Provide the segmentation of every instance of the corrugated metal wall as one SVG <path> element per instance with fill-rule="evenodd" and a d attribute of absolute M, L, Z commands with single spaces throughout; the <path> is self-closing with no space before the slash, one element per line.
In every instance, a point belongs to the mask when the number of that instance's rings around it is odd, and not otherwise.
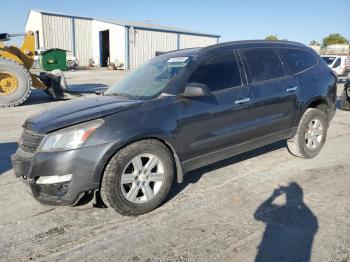
<path fill-rule="evenodd" d="M 148 30 L 134 29 L 129 29 L 129 52 L 130 56 L 129 59 L 130 69 L 134 68 L 142 64 L 151 58 L 155 56 L 156 51 L 171 51 L 177 49 L 177 33 L 173 33 L 153 31 Z"/>
<path fill-rule="evenodd" d="M 180 37 L 180 49 L 198 47 L 203 47 L 215 44 L 217 43 L 217 38 L 213 37 L 204 36 L 192 35 L 181 34 Z"/>
<path fill-rule="evenodd" d="M 59 48 L 68 50 L 73 51 L 73 42 L 72 37 L 73 39 L 72 26 L 72 19 L 68 17 L 47 15 L 43 14 L 43 23 L 44 45 L 45 49 L 55 48 Z"/>
<path fill-rule="evenodd" d="M 87 66 L 89 63 L 89 59 L 92 58 L 92 20 L 88 19 L 76 18 L 43 14 L 43 18 L 44 48 L 46 49 L 55 48 L 59 48 L 71 51 L 66 54 L 69 56 L 73 56 L 73 55 L 77 57 L 81 66 Z"/>
<path fill-rule="evenodd" d="M 79 60 L 79 64 L 83 66 L 85 66 L 89 65 L 89 59 L 92 58 L 92 20 L 74 18 L 75 40 L 75 55 Z"/>

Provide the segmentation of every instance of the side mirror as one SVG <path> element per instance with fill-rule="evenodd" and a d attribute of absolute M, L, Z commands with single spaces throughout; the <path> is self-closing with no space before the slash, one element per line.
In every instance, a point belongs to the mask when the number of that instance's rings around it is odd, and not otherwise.
<path fill-rule="evenodd" d="M 208 86 L 204 84 L 192 82 L 193 83 L 189 83 L 185 88 L 184 93 L 180 94 L 181 97 L 190 98 L 198 97 L 209 96 L 210 94 L 210 92 Z"/>

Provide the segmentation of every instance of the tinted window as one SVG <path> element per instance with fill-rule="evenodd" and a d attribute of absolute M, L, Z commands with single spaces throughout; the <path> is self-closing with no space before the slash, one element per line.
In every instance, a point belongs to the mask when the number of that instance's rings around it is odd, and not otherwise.
<path fill-rule="evenodd" d="M 334 68 L 336 68 L 340 66 L 341 64 L 341 58 L 337 58 L 337 59 L 334 64 L 333 67 Z"/>
<path fill-rule="evenodd" d="M 336 58 L 337 57 L 322 57 L 323 60 L 329 65 L 331 65 L 334 61 Z"/>
<path fill-rule="evenodd" d="M 274 49 L 270 48 L 257 48 L 255 49 L 245 49 L 240 51 L 243 56 L 244 61 L 245 59 L 245 64 L 248 69 L 249 77 L 251 82 L 257 82 L 267 80 L 284 76 L 285 74 L 281 61 Z"/>
<path fill-rule="evenodd" d="M 307 51 L 295 49 L 287 49 L 281 48 L 283 49 L 279 49 L 279 50 L 284 57 L 290 69 L 293 74 L 303 71 L 311 67 L 317 63 L 317 60 L 315 56 L 311 53 Z"/>
<path fill-rule="evenodd" d="M 233 52 L 229 52 L 214 57 L 209 59 L 198 67 L 198 68 L 192 76 L 188 82 L 195 82 L 199 83 L 206 84 L 211 91 L 215 91 L 241 85 L 241 80 L 240 73 L 236 58 Z"/>

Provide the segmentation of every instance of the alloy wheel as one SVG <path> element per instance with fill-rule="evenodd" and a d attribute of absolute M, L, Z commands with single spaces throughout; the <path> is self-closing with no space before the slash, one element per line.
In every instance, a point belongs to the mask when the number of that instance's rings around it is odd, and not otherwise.
<path fill-rule="evenodd" d="M 306 145 L 309 150 L 314 150 L 318 148 L 321 144 L 323 138 L 324 132 L 324 128 L 322 123 L 319 119 L 315 118 L 310 121 L 307 127 L 305 134 L 305 141 Z"/>
<path fill-rule="evenodd" d="M 125 167 L 121 177 L 121 187 L 123 195 L 127 200 L 133 203 L 144 203 L 149 201 L 155 197 L 161 188 L 163 184 L 165 178 L 164 173 L 164 166 L 161 160 L 157 156 L 153 154 L 148 153 L 138 155 L 131 160 Z"/>

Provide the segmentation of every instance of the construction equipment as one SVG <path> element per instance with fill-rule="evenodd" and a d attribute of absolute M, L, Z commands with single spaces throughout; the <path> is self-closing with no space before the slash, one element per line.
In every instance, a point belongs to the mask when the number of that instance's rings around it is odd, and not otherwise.
<path fill-rule="evenodd" d="M 4 33 L 0 34 L 0 107 L 7 107 L 20 105 L 29 97 L 32 87 L 39 89 L 44 91 L 55 99 L 71 99 L 73 96 L 67 93 L 67 87 L 63 72 L 57 71 L 50 73 L 42 73 L 38 75 L 32 73 L 28 70 L 32 67 L 34 61 L 35 45 L 35 37 L 33 32 L 30 31 L 25 34 L 10 34 Z M 9 40 L 13 37 L 22 36 L 24 35 L 24 40 L 22 46 L 19 48 L 15 46 L 7 46 L 2 43 Z"/>

